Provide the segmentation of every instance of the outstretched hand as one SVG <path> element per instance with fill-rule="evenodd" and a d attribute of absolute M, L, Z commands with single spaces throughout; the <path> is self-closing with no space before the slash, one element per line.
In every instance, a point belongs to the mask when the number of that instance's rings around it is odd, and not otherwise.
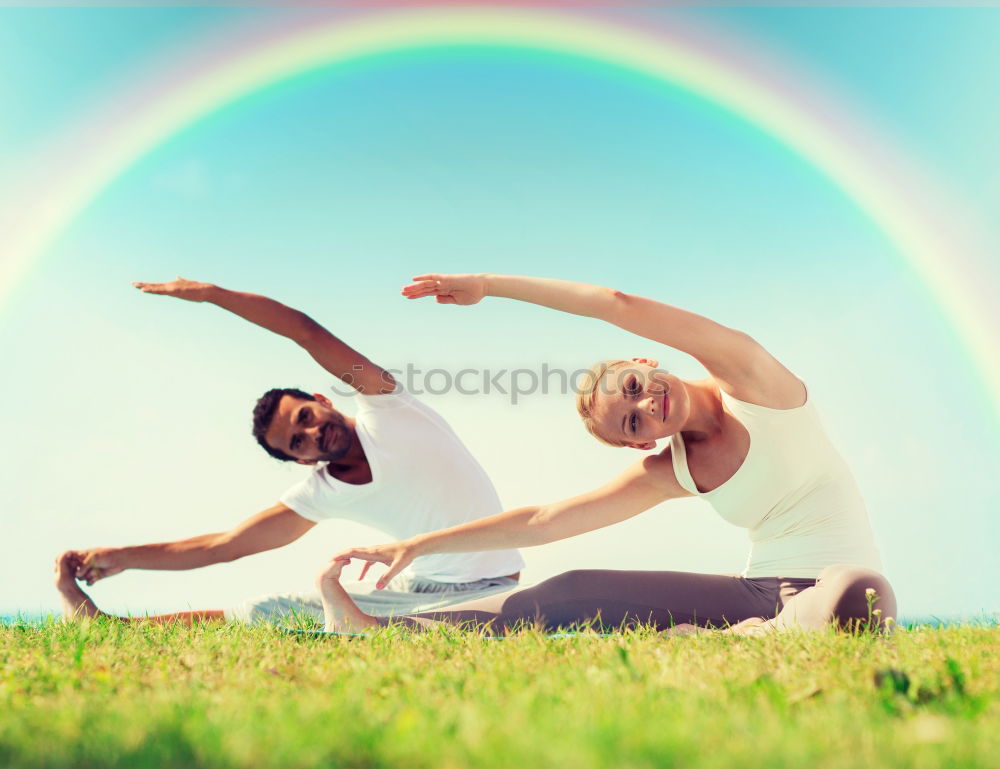
<path fill-rule="evenodd" d="M 473 305 L 479 302 L 486 295 L 486 279 L 484 275 L 466 274 L 447 275 L 437 274 L 416 275 L 413 279 L 414 283 L 403 288 L 402 295 L 409 299 L 415 299 L 432 296 L 436 297 L 436 301 L 441 304 Z"/>
<path fill-rule="evenodd" d="M 118 562 L 118 551 L 113 548 L 91 548 L 93 549 L 75 551 L 75 575 L 76 579 L 83 581 L 88 585 L 92 585 L 99 580 L 122 572 L 126 568 Z"/>
<path fill-rule="evenodd" d="M 381 590 L 396 576 L 411 563 L 417 555 L 415 546 L 405 541 L 390 544 L 346 550 L 333 557 L 335 561 L 355 559 L 366 561 L 358 579 L 363 580 L 373 563 L 383 563 L 389 565 L 389 569 L 380 577 L 376 585 L 377 589 Z"/>
<path fill-rule="evenodd" d="M 164 283 L 133 282 L 133 286 L 145 293 L 171 296 L 189 301 L 202 302 L 207 300 L 209 292 L 214 286 L 208 283 L 204 283 L 188 280 L 177 276 L 176 280 Z"/>

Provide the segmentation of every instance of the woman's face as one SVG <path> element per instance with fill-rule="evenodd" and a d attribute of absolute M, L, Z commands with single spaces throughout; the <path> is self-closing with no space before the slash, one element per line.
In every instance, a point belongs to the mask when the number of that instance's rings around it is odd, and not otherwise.
<path fill-rule="evenodd" d="M 596 390 L 592 412 L 595 426 L 602 437 L 614 441 L 619 441 L 636 448 L 647 449 L 655 448 L 657 440 L 669 437 L 678 431 L 686 419 L 689 403 L 684 383 L 677 377 L 656 368 L 656 361 L 638 359 L 627 365 L 606 371 Z"/>

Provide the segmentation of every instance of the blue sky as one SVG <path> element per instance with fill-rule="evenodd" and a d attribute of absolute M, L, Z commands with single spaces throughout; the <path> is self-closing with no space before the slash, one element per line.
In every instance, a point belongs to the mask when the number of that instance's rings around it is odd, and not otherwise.
<path fill-rule="evenodd" d="M 328 389 L 327 377 L 296 347 L 210 307 L 137 294 L 128 283 L 184 276 L 266 294 L 302 309 L 385 366 L 578 367 L 604 357 L 653 356 L 683 376 L 701 376 L 698 365 L 679 354 L 588 321 L 498 300 L 470 309 L 404 302 L 397 289 L 418 271 L 488 271 L 543 275 L 615 286 L 697 311 L 752 333 L 809 384 L 827 424 L 859 478 L 903 612 L 950 614 L 995 609 L 998 492 L 992 480 L 1000 451 L 981 385 L 926 290 L 863 213 L 810 167 L 767 136 L 688 94 L 561 57 L 491 49 L 399 55 L 319 72 L 248 100 L 177 136 L 118 179 L 45 255 L 0 313 L 5 366 L 5 485 L 12 552 L 0 568 L 2 610 L 54 607 L 48 574 L 53 556 L 69 547 L 136 544 L 223 530 L 274 501 L 303 471 L 270 461 L 248 436 L 252 402 L 271 385 Z M 724 29 L 841 101 L 934 178 L 997 249 L 1000 108 L 986 86 L 1000 71 L 996 9 L 719 9 L 683 13 L 711 29 Z M 0 15 L 0 184 L 8 194 L 15 171 L 142 74 L 182 61 L 195 43 L 220 42 L 267 15 L 236 9 L 6 9 Z M 587 442 L 569 396 L 537 395 L 513 406 L 501 397 L 429 396 L 489 470 L 507 507 L 548 501 L 584 491 L 640 457 Z M 577 566 L 739 572 L 746 558 L 746 537 L 695 499 L 666 504 L 620 526 L 526 552 L 531 581 Z M 306 589 L 323 558 L 341 547 L 383 540 L 382 535 L 352 524 L 327 523 L 288 549 L 187 573 L 131 572 L 95 586 L 95 601 L 114 612 L 225 606 L 266 591 Z M 628 19 L 666 22 L 677 12 L 636 8 Z"/>

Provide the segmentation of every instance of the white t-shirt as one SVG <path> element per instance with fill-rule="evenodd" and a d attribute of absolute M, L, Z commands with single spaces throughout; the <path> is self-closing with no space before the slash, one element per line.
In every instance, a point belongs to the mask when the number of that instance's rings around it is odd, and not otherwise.
<path fill-rule="evenodd" d="M 356 432 L 371 468 L 372 482 L 360 485 L 343 483 L 330 475 L 324 462 L 316 466 L 310 476 L 286 491 L 280 501 L 303 517 L 315 521 L 332 518 L 352 520 L 378 528 L 398 540 L 472 521 L 502 511 L 500 500 L 487 474 L 440 415 L 397 385 L 394 393 L 357 396 Z M 448 553 L 417 557 L 409 569 L 413 575 L 444 582 L 464 582 L 519 573 L 525 564 L 517 550 L 496 550 L 473 553 Z"/>

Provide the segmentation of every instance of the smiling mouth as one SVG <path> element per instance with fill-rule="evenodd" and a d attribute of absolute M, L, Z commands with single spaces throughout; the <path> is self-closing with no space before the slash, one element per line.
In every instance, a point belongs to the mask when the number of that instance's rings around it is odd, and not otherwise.
<path fill-rule="evenodd" d="M 329 425 L 323 429 L 321 435 L 320 446 L 323 451 L 328 451 L 331 431 Z"/>
<path fill-rule="evenodd" d="M 665 422 L 668 414 L 669 409 L 669 405 L 668 394 L 664 392 L 663 398 L 661 412 L 662 413 L 661 422 Z"/>

